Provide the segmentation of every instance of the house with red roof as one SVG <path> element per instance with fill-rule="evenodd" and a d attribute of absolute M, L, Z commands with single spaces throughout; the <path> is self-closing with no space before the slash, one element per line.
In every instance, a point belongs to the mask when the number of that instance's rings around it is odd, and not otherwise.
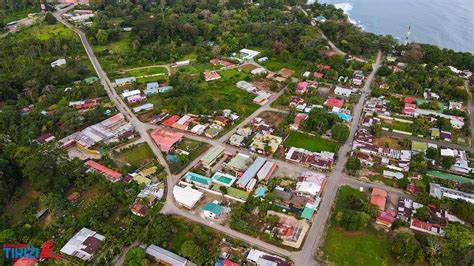
<path fill-rule="evenodd" d="M 392 224 L 396 219 L 395 218 L 395 212 L 392 210 L 388 210 L 390 211 L 381 211 L 377 217 L 376 219 L 376 223 L 383 226 L 390 228 Z"/>
<path fill-rule="evenodd" d="M 405 97 L 404 99 L 404 103 L 411 103 L 416 102 L 416 98 L 412 97 Z"/>
<path fill-rule="evenodd" d="M 340 100 L 335 98 L 330 98 L 324 103 L 326 106 L 333 107 L 342 108 L 342 107 L 344 104 L 344 100 Z"/>
<path fill-rule="evenodd" d="M 387 191 L 377 188 L 375 188 L 372 190 L 370 202 L 378 206 L 380 211 L 384 211 L 385 210 L 385 206 L 388 195 Z"/>
<path fill-rule="evenodd" d="M 178 132 L 174 132 L 170 130 L 158 128 L 154 130 L 153 130 L 150 135 L 153 140 L 161 150 L 162 151 L 167 153 L 168 152 L 178 143 L 182 140 L 183 136 L 183 134 Z"/>
<path fill-rule="evenodd" d="M 85 168 L 89 171 L 96 172 L 104 176 L 112 182 L 117 182 L 121 180 L 122 178 L 122 174 L 111 169 L 107 167 L 92 160 L 88 160 L 85 164 Z"/>
<path fill-rule="evenodd" d="M 172 115 L 172 116 L 165 120 L 165 121 L 161 124 L 165 126 L 172 127 L 180 118 L 180 116 L 176 115 Z"/>
<path fill-rule="evenodd" d="M 328 50 L 323 54 L 327 57 L 334 57 L 332 56 L 337 55 L 337 52 L 333 50 Z"/>
<path fill-rule="evenodd" d="M 415 113 L 416 105 L 411 103 L 405 103 L 405 105 L 402 111 L 403 114 L 406 115 L 413 116 Z"/>
<path fill-rule="evenodd" d="M 324 77 L 324 74 L 319 72 L 314 72 L 313 76 L 318 79 L 320 79 Z"/>
<path fill-rule="evenodd" d="M 145 216 L 147 212 L 147 208 L 144 204 L 140 203 L 134 203 L 130 208 L 130 210 L 133 214 L 138 216 L 143 217 Z"/>
<path fill-rule="evenodd" d="M 221 78 L 220 74 L 219 74 L 215 71 L 206 71 L 203 73 L 205 81 L 209 81 L 216 80 Z"/>
<path fill-rule="evenodd" d="M 299 82 L 298 81 L 297 86 L 295 90 L 295 93 L 298 94 L 302 95 L 303 94 L 307 91 L 307 86 L 308 88 L 309 83 L 305 81 L 301 81 L 303 82 Z"/>

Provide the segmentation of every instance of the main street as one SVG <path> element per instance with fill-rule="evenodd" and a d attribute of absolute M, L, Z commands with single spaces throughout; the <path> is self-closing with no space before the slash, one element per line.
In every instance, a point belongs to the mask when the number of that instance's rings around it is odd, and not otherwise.
<path fill-rule="evenodd" d="M 162 213 L 181 216 L 196 222 L 209 226 L 230 236 L 244 241 L 260 249 L 277 254 L 290 257 L 297 265 L 315 265 L 314 255 L 321 243 L 327 221 L 339 186 L 345 183 L 354 187 L 379 187 L 400 195 L 400 191 L 381 184 L 370 184 L 344 176 L 343 172 L 352 141 L 358 126 L 365 100 L 370 91 L 370 85 L 381 62 L 381 52 L 377 54 L 377 59 L 362 91 L 360 99 L 354 109 L 353 119 L 349 138 L 339 151 L 338 161 L 328 178 L 328 182 L 324 192 L 320 208 L 313 219 L 313 224 L 308 234 L 302 250 L 298 252 L 291 252 L 260 240 L 241 233 L 224 226 L 213 223 L 201 218 L 199 214 L 178 208 L 175 203 L 171 191 L 182 174 L 190 169 L 201 157 L 196 158 L 189 166 L 180 173 L 173 176 L 162 154 L 149 135 L 149 130 L 158 127 L 141 122 L 131 111 L 115 91 L 113 86 L 94 54 L 85 34 L 60 17 L 60 15 L 55 14 L 56 18 L 78 35 L 97 74 L 109 97 L 114 103 L 119 112 L 125 115 L 143 139 L 151 148 L 155 156 L 164 167 L 167 174 L 166 187 L 167 191 L 165 205 L 162 209 Z M 221 138 L 214 140 L 186 133 L 186 137 L 204 142 L 213 146 L 220 145 L 233 152 L 238 152 L 238 148 L 225 144 L 226 139 L 239 128 L 246 125 L 262 112 L 275 109 L 270 107 L 271 103 L 284 93 L 284 89 L 276 94 L 264 105 Z M 278 162 L 281 167 L 286 167 L 302 171 L 307 169 L 302 166 L 274 159 L 270 159 Z M 124 253 L 117 261 L 116 265 L 123 265 Z M 139 243 L 135 242 L 132 246 Z"/>

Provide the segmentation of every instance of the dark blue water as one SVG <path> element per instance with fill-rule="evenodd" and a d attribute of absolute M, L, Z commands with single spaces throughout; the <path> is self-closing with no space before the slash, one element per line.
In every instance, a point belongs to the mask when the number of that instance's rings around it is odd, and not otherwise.
<path fill-rule="evenodd" d="M 342 8 L 350 18 L 352 22 L 356 23 L 361 26 L 364 30 L 380 34 L 390 34 L 404 41 L 405 34 L 410 24 L 412 29 L 409 39 L 416 42 L 434 44 L 444 48 L 448 48 L 458 51 L 462 51 L 474 53 L 474 0 L 317 0 L 322 3 L 337 4 L 336 6 Z"/>

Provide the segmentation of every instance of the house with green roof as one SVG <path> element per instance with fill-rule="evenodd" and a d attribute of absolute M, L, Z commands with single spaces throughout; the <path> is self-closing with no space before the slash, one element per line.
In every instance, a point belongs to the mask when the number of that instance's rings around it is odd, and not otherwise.
<path fill-rule="evenodd" d="M 211 219 L 215 219 L 219 217 L 222 213 L 224 209 L 224 207 L 217 204 L 217 202 L 207 202 L 203 207 L 203 212 L 204 216 Z"/>
<path fill-rule="evenodd" d="M 236 172 L 245 172 L 253 162 L 253 159 L 248 155 L 240 153 L 239 153 L 229 161 L 226 166 L 232 170 Z"/>
<path fill-rule="evenodd" d="M 222 156 L 225 150 L 222 146 L 215 146 L 209 150 L 204 156 L 201 160 L 201 163 L 204 168 L 208 169 L 212 168 L 210 167 L 215 164 L 218 159 Z"/>
<path fill-rule="evenodd" d="M 188 183 L 194 184 L 197 186 L 208 188 L 210 188 L 212 184 L 212 179 L 202 175 L 195 173 L 191 172 L 187 172 L 184 177 L 185 181 Z"/>
<path fill-rule="evenodd" d="M 311 220 L 311 219 L 313 216 L 314 212 L 314 208 L 305 207 L 303 210 L 303 211 L 300 217 L 304 219 Z"/>

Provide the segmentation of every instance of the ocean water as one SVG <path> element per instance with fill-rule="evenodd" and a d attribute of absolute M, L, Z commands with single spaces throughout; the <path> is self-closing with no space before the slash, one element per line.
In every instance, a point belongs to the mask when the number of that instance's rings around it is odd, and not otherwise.
<path fill-rule="evenodd" d="M 474 53 L 474 0 L 318 0 L 318 2 L 332 4 L 341 9 L 349 16 L 351 22 L 358 25 L 367 31 L 379 34 L 389 34 L 399 39 L 404 43 L 406 32 L 411 25 L 411 33 L 408 38 L 410 42 L 428 43 L 455 50 Z"/>

